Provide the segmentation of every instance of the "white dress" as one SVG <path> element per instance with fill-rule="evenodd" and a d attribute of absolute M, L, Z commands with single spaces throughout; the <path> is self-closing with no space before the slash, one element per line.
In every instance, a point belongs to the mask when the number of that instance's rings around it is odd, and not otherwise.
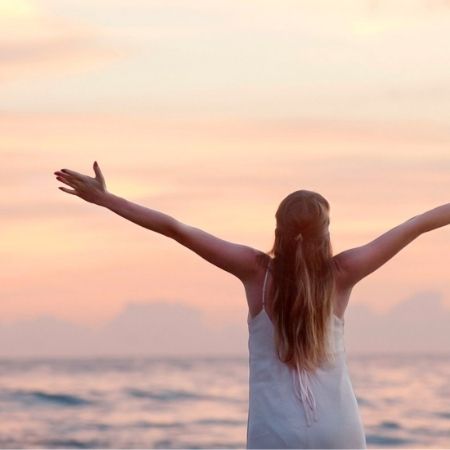
<path fill-rule="evenodd" d="M 274 449 L 289 448 L 305 449 L 314 448 L 366 449 L 365 433 L 349 375 L 344 344 L 344 321 L 333 314 L 332 322 L 335 360 L 324 368 L 318 368 L 313 376 L 303 371 L 293 370 L 277 358 L 274 340 L 274 327 L 264 308 L 264 298 L 268 269 L 267 267 L 263 288 L 263 308 L 254 318 L 248 317 L 249 341 L 249 404 L 247 430 L 247 448 L 270 448 Z"/>

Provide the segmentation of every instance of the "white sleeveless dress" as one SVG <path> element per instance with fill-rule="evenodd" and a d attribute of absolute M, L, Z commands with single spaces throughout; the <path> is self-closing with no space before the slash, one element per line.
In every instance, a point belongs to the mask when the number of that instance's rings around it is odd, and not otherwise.
<path fill-rule="evenodd" d="M 304 371 L 294 370 L 277 358 L 274 340 L 274 327 L 264 308 L 264 298 L 268 269 L 267 267 L 263 288 L 263 308 L 254 318 L 248 317 L 249 341 L 249 404 L 247 430 L 247 449 L 270 448 L 274 449 L 289 448 L 303 449 L 314 448 L 366 449 L 365 433 L 349 375 L 344 344 L 344 321 L 333 314 L 331 322 L 335 361 L 322 368 L 318 368 L 313 376 Z"/>

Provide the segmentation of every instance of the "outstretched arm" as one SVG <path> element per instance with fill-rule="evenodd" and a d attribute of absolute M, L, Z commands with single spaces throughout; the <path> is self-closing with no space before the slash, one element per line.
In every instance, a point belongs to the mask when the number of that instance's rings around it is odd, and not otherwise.
<path fill-rule="evenodd" d="M 156 210 L 145 207 L 108 192 L 103 175 L 98 165 L 94 163 L 95 178 L 90 177 L 68 169 L 63 169 L 55 173 L 58 180 L 76 189 L 72 191 L 65 188 L 59 188 L 68 193 L 76 195 L 85 200 L 107 208 L 124 218 L 152 231 L 162 234 L 175 240 L 196 253 L 204 259 L 222 269 L 234 275 L 244 282 L 256 273 L 256 255 L 260 252 L 253 248 L 248 246 L 227 241 L 219 238 L 200 229 L 183 223 L 171 216 Z"/>
<path fill-rule="evenodd" d="M 106 194 L 101 205 L 131 221 L 150 230 L 157 232 L 173 239 L 193 251 L 212 264 L 234 275 L 244 282 L 255 273 L 256 250 L 248 246 L 226 241 L 196 227 L 182 223 L 173 217 L 159 211 L 142 206 L 112 194 Z"/>
<path fill-rule="evenodd" d="M 367 244 L 344 251 L 334 257 L 341 270 L 341 277 L 343 285 L 350 287 L 354 286 L 359 281 L 379 268 L 415 239 L 424 233 L 450 224 L 450 202 L 427 211 L 411 218 L 389 230 Z"/>
<path fill-rule="evenodd" d="M 450 224 L 450 203 L 447 203 L 440 206 L 434 208 L 423 213 L 418 216 L 418 219 L 422 233 L 430 231 Z"/>

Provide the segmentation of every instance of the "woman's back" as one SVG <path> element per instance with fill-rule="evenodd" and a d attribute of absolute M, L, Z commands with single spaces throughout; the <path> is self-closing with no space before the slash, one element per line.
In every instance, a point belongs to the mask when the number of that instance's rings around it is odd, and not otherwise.
<path fill-rule="evenodd" d="M 247 438 L 247 448 L 366 448 L 365 434 L 348 371 L 344 342 L 344 320 L 335 315 L 332 316 L 330 337 L 333 341 L 334 361 L 319 369 L 313 375 L 295 371 L 280 361 L 276 353 L 274 338 L 274 327 L 265 307 L 267 303 L 267 284 L 270 277 L 269 266 L 265 273 L 262 292 L 262 308 L 254 317 L 248 316 L 249 342 L 249 404 Z"/>

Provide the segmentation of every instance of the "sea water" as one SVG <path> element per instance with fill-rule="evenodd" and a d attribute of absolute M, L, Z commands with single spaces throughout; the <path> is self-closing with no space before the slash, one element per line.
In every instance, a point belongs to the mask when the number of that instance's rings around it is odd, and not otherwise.
<path fill-rule="evenodd" d="M 0 359 L 0 448 L 245 448 L 248 405 L 248 360 L 244 357 L 197 357 L 169 358 L 126 357 L 120 358 L 48 359 Z M 375 355 L 369 356 L 348 356 L 348 365 L 366 433 L 368 448 L 450 448 L 450 356 L 402 355 Z"/>

